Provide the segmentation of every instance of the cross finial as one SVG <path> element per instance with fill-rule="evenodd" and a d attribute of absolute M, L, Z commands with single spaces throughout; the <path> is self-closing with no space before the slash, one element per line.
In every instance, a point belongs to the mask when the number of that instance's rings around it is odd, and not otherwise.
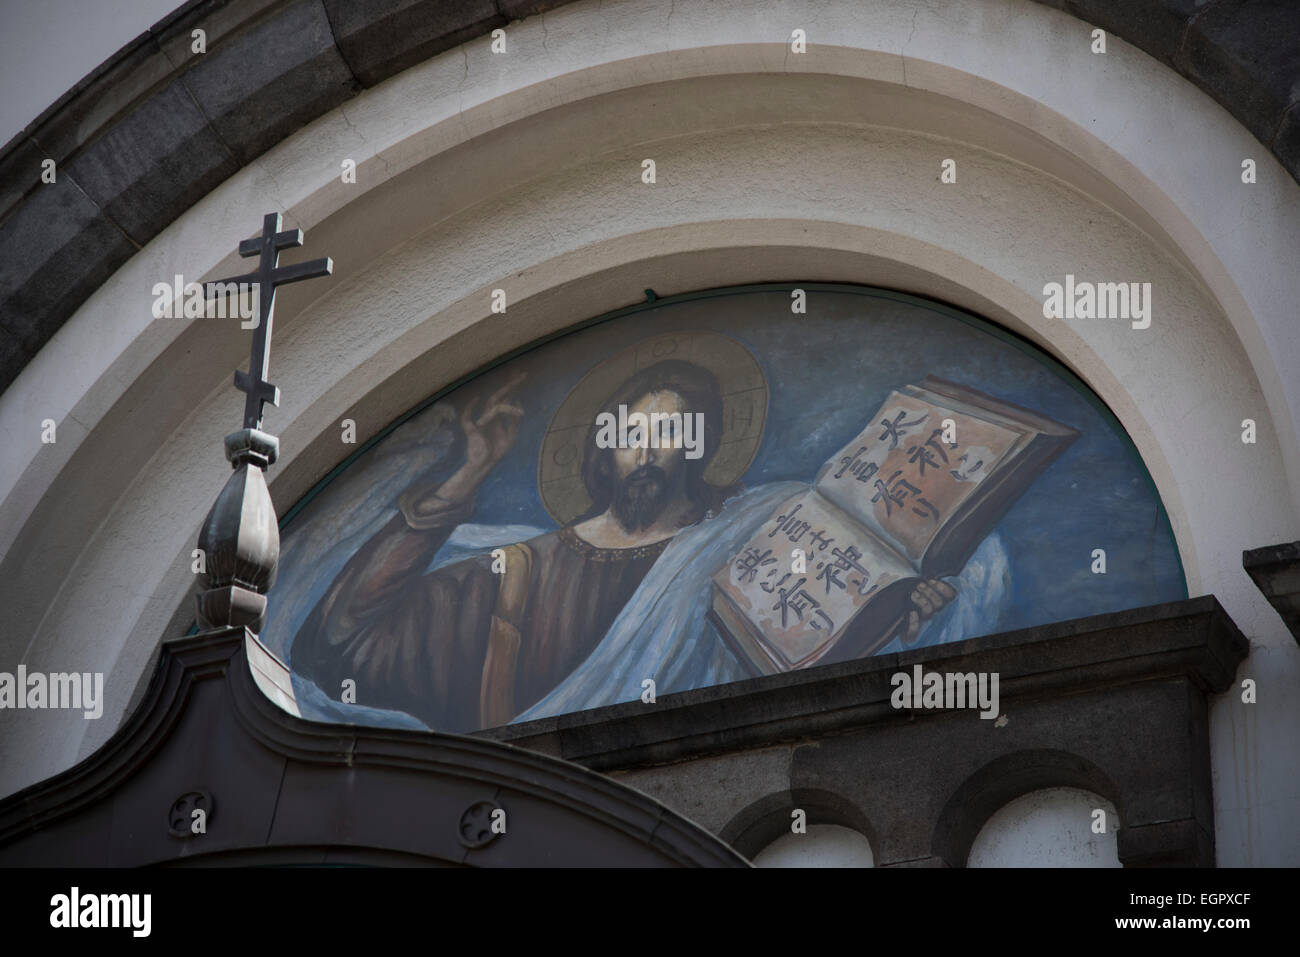
<path fill-rule="evenodd" d="M 279 404 L 279 390 L 267 380 L 272 329 L 275 288 L 280 285 L 332 274 L 333 264 L 329 257 L 285 267 L 277 267 L 280 250 L 302 246 L 303 232 L 299 229 L 281 231 L 281 217 L 279 213 L 265 214 L 261 236 L 241 241 L 237 250 L 242 257 L 260 256 L 256 271 L 228 279 L 205 283 L 207 297 L 229 293 L 232 284 L 250 284 L 256 287 L 259 314 L 251 348 L 249 371 L 236 370 L 234 382 L 236 388 L 246 393 L 244 429 L 260 430 L 264 403 Z"/>
<path fill-rule="evenodd" d="M 207 296 L 241 294 L 243 286 L 253 286 L 259 311 L 252 344 L 249 371 L 235 371 L 235 387 L 246 393 L 243 429 L 226 436 L 225 449 L 233 471 L 206 518 L 199 536 L 199 547 L 206 560 L 197 597 L 198 619 L 207 628 L 241 625 L 257 632 L 264 624 L 267 592 L 275 578 L 279 552 L 279 537 L 275 513 L 263 472 L 277 458 L 278 439 L 260 430 L 264 403 L 279 404 L 279 390 L 267 381 L 275 289 L 278 285 L 332 274 L 332 259 L 326 258 L 281 268 L 277 264 L 280 250 L 302 245 L 302 230 L 282 231 L 279 213 L 266 214 L 261 235 L 238 244 L 241 257 L 260 256 L 257 270 L 234 278 L 205 284 Z"/>

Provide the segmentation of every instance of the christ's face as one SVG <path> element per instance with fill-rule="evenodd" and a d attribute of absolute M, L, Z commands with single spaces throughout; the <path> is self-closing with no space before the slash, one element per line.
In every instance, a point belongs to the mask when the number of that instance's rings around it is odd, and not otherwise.
<path fill-rule="evenodd" d="M 612 505 L 615 516 L 626 531 L 642 530 L 649 527 L 672 501 L 683 495 L 685 450 L 680 435 L 673 434 L 673 420 L 650 418 L 651 413 L 671 414 L 677 412 L 676 429 L 688 412 L 685 401 L 677 392 L 664 391 L 647 394 L 628 407 L 628 414 L 644 413 L 649 421 L 656 422 L 657 436 L 652 436 L 648 445 L 660 447 L 613 448 L 615 492 Z"/>

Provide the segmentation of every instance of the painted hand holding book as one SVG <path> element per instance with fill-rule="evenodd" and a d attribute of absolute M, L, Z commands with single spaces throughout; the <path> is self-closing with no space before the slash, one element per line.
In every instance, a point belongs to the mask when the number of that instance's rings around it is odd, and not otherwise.
<path fill-rule="evenodd" d="M 911 593 L 918 581 L 957 574 L 983 539 L 1044 469 L 1074 441 L 1079 432 L 1034 412 L 945 380 L 927 376 L 919 386 L 909 385 L 891 393 L 863 431 L 821 467 L 813 488 L 786 501 L 730 562 L 714 575 L 710 617 L 735 653 L 756 674 L 770 674 L 868 655 L 887 643 L 906 618 Z"/>

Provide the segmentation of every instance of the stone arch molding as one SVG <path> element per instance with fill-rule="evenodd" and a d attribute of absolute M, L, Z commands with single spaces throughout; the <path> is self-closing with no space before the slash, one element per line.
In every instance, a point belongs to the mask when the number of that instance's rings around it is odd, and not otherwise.
<path fill-rule="evenodd" d="M 353 417 L 361 441 L 418 401 L 527 342 L 642 297 L 769 279 L 873 283 L 944 300 L 991 318 L 1045 348 L 1091 384 L 1130 431 L 1168 507 L 1192 593 L 1213 592 L 1247 632 L 1286 648 L 1291 640 L 1239 569 L 1241 549 L 1296 536 L 1300 459 L 1294 438 L 1300 386 L 1280 372 L 1300 365 L 1300 343 L 1286 325 L 1300 282 L 1286 258 L 1300 245 L 1300 188 L 1254 138 L 1186 81 L 1113 37 L 1103 70 L 1088 50 L 1088 25 L 1051 9 L 1015 0 L 936 12 L 922 3 L 817 5 L 580 3 L 510 26 L 510 55 L 494 56 L 482 39 L 435 56 L 356 96 L 254 159 L 176 219 L 100 286 L 0 398 L 0 433 L 18 438 L 0 466 L 0 597 L 9 613 L 2 655 L 38 670 L 104 670 L 108 704 L 100 723 L 46 714 L 0 739 L 6 793 L 68 766 L 103 742 L 121 719 L 159 638 L 179 634 L 192 615 L 190 556 L 200 521 L 224 479 L 220 438 L 240 421 L 229 374 L 247 358 L 245 337 L 230 325 L 151 318 L 152 284 L 175 275 L 214 280 L 241 268 L 233 249 L 274 205 L 308 234 L 302 257 L 334 256 L 336 278 L 278 294 L 273 374 L 286 399 L 266 420 L 283 442 L 270 489 L 281 513 L 347 455 L 338 422 Z M 1041 287 L 1066 275 L 1152 282 L 1157 312 L 1151 330 L 1043 318 Z M 1200 474 L 1205 459 L 1219 462 L 1217 478 L 1260 507 L 1229 515 Z M 808 53 L 792 55 L 783 39 L 797 20 L 817 24 Z M 1254 458 L 1242 457 L 1237 422 L 1258 420 Z M 1242 155 L 1257 159 L 1260 182 L 1243 192 L 1237 176 Z M 35 444 L 43 418 L 60 423 L 55 446 Z M 939 183 L 940 161 L 957 159 L 958 185 Z M 507 289 L 507 314 L 489 313 L 491 289 Z M 640 183 L 642 158 L 657 159 L 657 184 Z M 357 183 L 340 182 L 341 160 L 356 160 Z"/>
<path fill-rule="evenodd" d="M 783 835 L 792 833 L 792 813 L 797 810 L 802 811 L 805 826 L 824 825 L 838 825 L 860 834 L 876 852 L 880 845 L 878 836 L 867 815 L 859 805 L 845 796 L 820 788 L 796 788 L 766 795 L 736 812 L 718 832 L 718 838 L 750 860 Z"/>
<path fill-rule="evenodd" d="M 1031 793 L 1057 787 L 1069 787 L 1092 793 L 1108 801 L 1118 809 L 1123 820 L 1122 787 L 1105 771 L 1084 757 L 1060 750 L 1037 749 L 1015 752 L 996 758 L 968 777 L 949 797 L 940 810 L 934 825 L 932 840 L 932 855 L 950 867 L 965 867 L 972 847 L 981 830 L 997 811 L 1019 798 Z"/>

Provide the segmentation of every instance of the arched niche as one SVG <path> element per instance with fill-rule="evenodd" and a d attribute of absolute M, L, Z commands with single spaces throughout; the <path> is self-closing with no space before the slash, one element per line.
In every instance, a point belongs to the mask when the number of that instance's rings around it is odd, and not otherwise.
<path fill-rule="evenodd" d="M 831 857 L 840 862 L 828 866 L 869 866 L 876 835 L 865 811 L 845 796 L 824 789 L 799 788 L 788 791 L 766 794 L 735 813 L 717 832 L 720 839 L 759 866 L 766 866 L 756 859 L 766 851 L 780 845 L 774 852 L 784 860 L 794 859 L 794 863 L 775 866 L 826 866 L 804 858 L 799 862 L 801 852 L 797 847 L 786 848 L 787 844 L 800 842 L 811 835 L 816 843 L 818 833 L 826 846 L 818 857 Z"/>
<path fill-rule="evenodd" d="M 935 856 L 953 867 L 966 866 L 984 829 L 998 813 L 1028 795 L 1052 792 L 1053 800 L 1046 804 L 1031 802 L 1029 807 L 1018 805 L 1007 813 L 1042 812 L 1047 818 L 1058 817 L 1062 807 L 1071 812 L 1078 809 L 1078 796 L 1085 793 L 1097 796 L 1110 817 L 1117 818 L 1118 797 L 1125 782 L 1115 782 L 1103 770 L 1087 759 L 1064 750 L 1022 750 L 995 759 L 966 779 L 946 801 L 935 825 L 933 847 Z M 996 858 L 986 844 L 980 847 L 981 854 L 1006 863 L 1006 858 Z M 1027 859 L 1044 847 L 1021 848 Z M 1068 792 L 1063 802 L 1057 792 Z M 1090 815 L 1084 829 L 1093 822 Z M 1071 837 L 1080 833 L 1074 828 Z"/>

